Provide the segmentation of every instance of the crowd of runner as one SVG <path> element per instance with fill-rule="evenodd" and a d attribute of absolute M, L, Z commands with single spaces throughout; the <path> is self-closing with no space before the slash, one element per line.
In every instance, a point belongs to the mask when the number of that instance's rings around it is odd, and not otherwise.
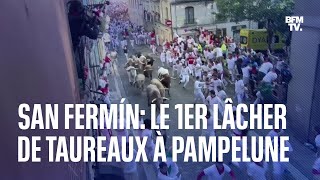
<path fill-rule="evenodd" d="M 160 46 L 161 52 L 159 58 L 161 62 L 162 66 L 169 69 L 172 77 L 177 79 L 183 88 L 194 88 L 194 103 L 201 103 L 206 104 L 210 109 L 215 103 L 219 105 L 220 114 L 223 115 L 223 110 L 226 98 L 234 98 L 238 104 L 245 103 L 264 104 L 285 103 L 287 88 L 292 76 L 288 66 L 282 58 L 273 56 L 269 51 L 264 53 L 260 52 L 256 52 L 250 48 L 242 48 L 229 37 L 216 36 L 213 32 L 200 28 L 198 36 L 194 38 L 190 36 L 182 37 L 175 34 L 173 41 L 166 41 Z M 122 51 L 128 60 L 128 47 L 129 43 L 133 48 L 138 45 L 148 45 L 154 54 L 156 54 L 157 42 L 155 31 L 146 32 L 143 27 L 135 25 L 129 21 L 122 14 L 122 18 L 118 18 L 119 13 L 115 13 L 109 25 L 109 30 L 110 40 L 106 41 L 106 50 L 109 54 L 115 51 Z M 181 179 L 181 174 L 177 164 L 171 161 L 170 147 L 166 147 L 169 148 L 167 162 L 154 163 L 158 170 L 158 180 L 173 179 Z M 239 168 L 253 179 L 260 180 L 266 179 L 266 173 L 268 170 L 268 163 L 263 162 L 239 163 L 233 163 L 233 165 Z M 204 176 L 208 176 L 209 179 L 221 179 L 224 175 L 229 174 L 234 180 L 237 176 L 232 170 L 229 165 L 223 162 L 217 162 L 199 173 L 197 179 L 200 179 Z M 154 134 L 151 128 L 151 120 L 141 118 L 141 122 L 145 124 L 145 129 L 137 132 L 140 137 L 149 136 L 146 148 L 147 155 L 149 159 L 153 159 L 153 153 L 155 145 L 153 139 Z M 130 163 L 124 163 L 124 169 L 127 179 L 138 179 L 137 170 L 137 165 L 134 161 Z M 281 179 L 286 171 L 286 163 L 274 162 L 272 172 L 275 179 Z M 105 94 L 105 102 L 110 104 L 108 97 L 108 83 L 107 78 L 109 73 L 101 75 L 98 91 Z M 318 155 L 312 172 L 317 179 L 320 175 L 320 159 Z M 231 136 L 247 136 L 247 130 L 230 130 Z M 280 136 L 284 133 L 280 128 L 269 131 L 268 136 Z M 203 130 L 203 136 L 215 136 L 215 129 Z M 116 130 L 118 139 L 129 134 L 127 130 Z M 207 112 L 208 126 L 213 123 L 212 112 Z M 320 149 L 320 135 L 318 135 L 315 140 L 318 149 Z M 289 149 L 288 157 L 292 153 L 293 149 L 288 140 L 287 145 Z M 106 130 L 101 133 L 107 136 L 112 136 L 111 130 Z M 226 88 L 230 86 L 234 88 L 234 94 L 229 93 Z M 107 56 L 103 63 L 111 63 L 111 58 Z M 188 85 L 192 77 L 194 80 L 194 85 Z"/>

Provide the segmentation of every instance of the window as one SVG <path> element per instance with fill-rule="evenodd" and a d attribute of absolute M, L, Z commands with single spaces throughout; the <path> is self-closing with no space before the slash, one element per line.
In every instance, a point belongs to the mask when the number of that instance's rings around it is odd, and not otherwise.
<path fill-rule="evenodd" d="M 185 22 L 185 24 L 193 24 L 194 22 L 194 8 L 192 7 L 186 7 L 185 10 L 185 19 L 186 17 Z"/>
<path fill-rule="evenodd" d="M 166 12 L 165 16 L 166 14 L 165 19 L 168 19 L 169 16 L 168 7 L 165 8 L 165 14 Z"/>
<path fill-rule="evenodd" d="M 240 43 L 243 44 L 247 44 L 247 37 L 243 36 L 240 36 Z"/>

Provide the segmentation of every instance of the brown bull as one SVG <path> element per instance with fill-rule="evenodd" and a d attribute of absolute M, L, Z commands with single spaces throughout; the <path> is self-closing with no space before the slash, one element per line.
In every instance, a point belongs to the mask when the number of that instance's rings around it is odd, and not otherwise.
<path fill-rule="evenodd" d="M 160 81 L 165 88 L 168 88 L 166 90 L 168 91 L 168 95 L 171 96 L 170 94 L 170 90 L 169 92 L 171 85 L 171 78 L 169 74 L 166 74 L 161 77 Z"/>
<path fill-rule="evenodd" d="M 152 79 L 152 74 L 153 70 L 151 65 L 146 65 L 144 68 L 143 72 L 145 76 L 146 77 Z"/>
<path fill-rule="evenodd" d="M 156 85 L 151 84 L 149 85 L 148 85 L 146 89 L 147 93 L 147 102 L 149 107 L 152 104 L 156 104 L 158 110 L 159 108 L 160 110 L 160 104 L 162 104 L 164 99 L 168 99 L 164 97 L 161 97 L 160 91 L 159 90 Z"/>

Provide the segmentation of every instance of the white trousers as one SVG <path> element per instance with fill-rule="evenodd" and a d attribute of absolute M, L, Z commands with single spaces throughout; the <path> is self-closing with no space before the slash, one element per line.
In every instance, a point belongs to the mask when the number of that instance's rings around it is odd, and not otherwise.
<path fill-rule="evenodd" d="M 235 80 L 235 69 L 229 69 L 229 72 L 231 77 L 231 81 L 234 82 Z"/>
<path fill-rule="evenodd" d="M 188 66 L 191 72 L 190 71 L 191 75 L 194 75 L 194 65 L 192 64 L 188 64 Z"/>
<path fill-rule="evenodd" d="M 238 103 L 238 104 L 242 104 L 243 102 L 244 93 L 237 93 L 236 95 Z"/>
<path fill-rule="evenodd" d="M 194 92 L 195 99 L 195 103 L 200 99 L 202 103 L 206 104 L 205 103 L 205 97 L 201 90 L 196 90 L 198 91 Z"/>
<path fill-rule="evenodd" d="M 189 81 L 189 75 L 182 75 L 182 80 L 179 82 L 184 83 L 183 87 L 187 87 L 186 86 Z"/>
<path fill-rule="evenodd" d="M 130 84 L 131 82 L 132 84 L 135 80 L 135 77 L 132 76 L 130 71 L 127 71 L 128 76 Z"/>

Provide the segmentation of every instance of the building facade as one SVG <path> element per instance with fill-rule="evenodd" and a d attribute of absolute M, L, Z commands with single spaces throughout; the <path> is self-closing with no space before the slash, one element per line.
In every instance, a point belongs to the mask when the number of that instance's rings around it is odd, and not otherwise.
<path fill-rule="evenodd" d="M 128 11 L 130 19 L 131 22 L 138 25 L 142 26 L 144 23 L 144 6 L 145 4 L 143 0 L 128 0 Z"/>
<path fill-rule="evenodd" d="M 174 34 L 177 34 L 181 36 L 195 36 L 196 34 L 195 29 L 201 27 L 214 32 L 221 35 L 226 36 L 233 37 L 237 41 L 240 37 L 240 29 L 246 28 L 253 29 L 258 29 L 258 23 L 250 21 L 244 21 L 236 23 L 234 22 L 222 22 L 216 21 L 215 14 L 218 13 L 218 10 L 215 2 L 211 0 L 202 0 L 204 1 L 196 0 L 159 0 L 160 16 L 160 20 L 155 22 L 153 26 L 159 36 L 160 44 L 161 43 L 167 40 L 172 40 Z"/>
<path fill-rule="evenodd" d="M 315 0 L 311 0 L 307 3 L 301 0 L 296 2 L 294 11 L 296 16 L 304 16 L 304 21 L 301 25 L 302 31 L 292 32 L 291 48 L 290 63 L 290 67 L 293 74 L 293 77 L 289 84 L 288 91 L 287 114 L 287 120 L 293 130 L 295 137 L 299 139 L 300 141 L 314 143 L 314 139 L 317 134 L 314 130 L 315 126 L 320 126 L 320 120 L 319 122 L 320 113 L 319 109 L 320 105 L 320 72 L 320 18 L 319 20 L 320 13 L 316 10 L 320 5 L 320 1 Z M 307 62 L 302 64 L 301 60 L 305 60 L 306 58 Z"/>

